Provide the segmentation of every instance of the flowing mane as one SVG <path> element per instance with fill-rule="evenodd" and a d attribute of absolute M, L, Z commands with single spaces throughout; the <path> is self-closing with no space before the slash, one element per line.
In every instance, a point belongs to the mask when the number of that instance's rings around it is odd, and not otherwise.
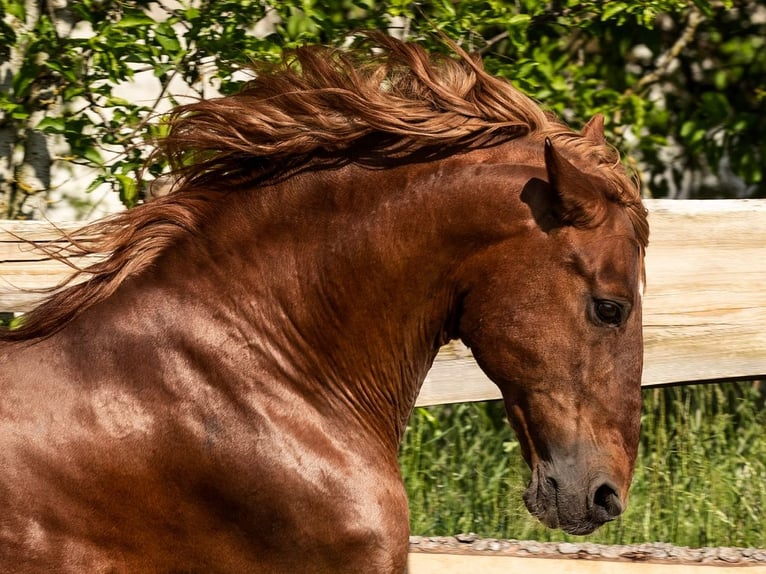
<path fill-rule="evenodd" d="M 159 144 L 158 153 L 168 158 L 186 188 L 218 186 L 223 179 L 249 183 L 284 173 L 285 162 L 294 169 L 346 161 L 375 166 L 385 161 L 450 154 L 539 131 L 570 132 L 562 125 L 543 112 L 536 103 L 505 82 L 482 71 L 481 62 L 460 51 L 458 58 L 428 53 L 418 44 L 403 43 L 382 34 L 373 34 L 374 44 L 351 51 L 314 46 L 299 48 L 287 54 L 278 65 L 261 64 L 254 67 L 255 78 L 236 95 L 177 107 L 171 115 L 169 135 Z"/>
<path fill-rule="evenodd" d="M 34 339 L 51 335 L 84 309 L 110 296 L 127 277 L 145 271 L 165 249 L 186 233 L 194 232 L 221 197 L 217 191 L 268 184 L 306 170 L 316 170 L 351 163 L 377 168 L 401 162 L 422 161 L 502 143 L 523 136 L 553 139 L 609 182 L 609 199 L 625 206 L 643 249 L 648 242 L 648 225 L 637 185 L 627 176 L 614 149 L 594 143 L 569 129 L 508 83 L 485 72 L 480 61 L 453 45 L 454 55 L 429 54 L 419 45 L 402 42 L 375 32 L 355 51 L 314 46 L 299 48 L 286 54 L 278 65 L 259 64 L 254 67 L 255 78 L 238 94 L 177 107 L 169 116 L 167 137 L 158 142 L 152 159 L 167 158 L 175 184 L 170 195 L 82 228 L 63 250 L 49 255 L 65 261 L 77 255 L 103 255 L 99 261 L 76 271 L 68 282 L 51 290 L 52 294 L 24 318 L 19 328 L 0 330 L 0 340 Z"/>

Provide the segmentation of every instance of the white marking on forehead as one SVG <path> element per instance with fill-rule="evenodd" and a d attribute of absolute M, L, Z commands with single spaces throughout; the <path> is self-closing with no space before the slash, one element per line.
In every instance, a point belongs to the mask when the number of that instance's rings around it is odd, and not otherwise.
<path fill-rule="evenodd" d="M 96 392 L 92 400 L 92 407 L 98 424 L 111 436 L 115 438 L 124 438 L 134 433 L 146 434 L 153 428 L 154 418 L 141 404 L 136 398 L 123 391 L 116 391 L 108 389 L 103 389 Z"/>
<path fill-rule="evenodd" d="M 641 301 L 642 302 L 643 302 L 645 287 L 644 279 L 642 275 L 639 276 L 638 285 L 638 294 Z"/>

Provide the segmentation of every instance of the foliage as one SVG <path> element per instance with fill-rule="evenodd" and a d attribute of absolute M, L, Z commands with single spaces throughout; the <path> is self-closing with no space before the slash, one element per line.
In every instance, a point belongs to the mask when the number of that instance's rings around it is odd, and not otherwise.
<path fill-rule="evenodd" d="M 766 438 L 761 430 L 766 426 L 765 383 L 727 383 L 645 390 L 641 441 L 629 506 L 624 516 L 584 539 L 592 542 L 618 544 L 661 541 L 691 547 L 715 546 L 766 547 Z M 410 500 L 412 532 L 420 535 L 449 535 L 461 532 L 477 532 L 480 536 L 548 541 L 580 541 L 584 538 L 545 529 L 525 510 L 521 497 L 529 475 L 509 426 L 506 422 L 501 401 L 416 409 L 404 438 L 399 460 Z"/>
<path fill-rule="evenodd" d="M 394 34 L 422 42 L 434 49 L 445 49 L 435 33 L 437 29 L 484 56 L 489 70 L 504 76 L 576 126 L 598 111 L 607 116 L 611 140 L 634 158 L 643 172 L 648 193 L 677 197 L 766 195 L 763 182 L 766 78 L 766 6 L 762 0 L 665 0 L 607 2 L 552 1 L 446 0 L 284 0 L 151 2 L 146 0 L 85 0 L 66 4 L 34 0 L 0 0 L 0 206 L 6 217 L 28 217 L 35 214 L 33 197 L 47 197 L 51 190 L 50 165 L 79 164 L 95 168 L 96 180 L 82 185 L 90 190 L 105 182 L 119 193 L 124 205 L 134 205 L 146 192 L 146 181 L 161 173 L 162 166 L 151 166 L 146 174 L 140 170 L 150 148 L 144 142 L 158 133 L 157 115 L 178 102 L 181 92 L 200 97 L 233 92 L 244 78 L 239 72 L 250 59 L 277 59 L 284 49 L 307 42 L 343 45 L 357 29 L 388 29 Z M 136 102 L 119 96 L 122 87 L 142 73 L 152 73 L 157 93 Z"/>

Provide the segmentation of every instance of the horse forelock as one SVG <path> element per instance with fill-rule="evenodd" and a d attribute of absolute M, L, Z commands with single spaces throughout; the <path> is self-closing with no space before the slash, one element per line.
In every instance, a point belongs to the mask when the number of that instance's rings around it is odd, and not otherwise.
<path fill-rule="evenodd" d="M 570 130 L 552 126 L 538 134 L 542 138 L 548 137 L 566 149 L 573 158 L 577 158 L 579 164 L 587 171 L 599 178 L 605 185 L 602 189 L 605 200 L 623 206 L 634 231 L 637 241 L 643 253 L 648 246 L 649 238 L 648 212 L 642 201 L 640 179 L 636 173 L 631 173 L 622 163 L 618 150 L 611 146 L 597 143 Z"/>

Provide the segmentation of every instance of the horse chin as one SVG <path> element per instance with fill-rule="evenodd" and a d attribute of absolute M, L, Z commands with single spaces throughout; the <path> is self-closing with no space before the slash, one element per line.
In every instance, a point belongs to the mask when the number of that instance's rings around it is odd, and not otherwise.
<path fill-rule="evenodd" d="M 562 526 L 561 529 L 568 534 L 573 535 L 586 535 L 590 534 L 599 528 L 602 524 L 597 524 L 593 522 L 583 522 L 575 524 L 572 525 Z"/>
<path fill-rule="evenodd" d="M 560 510 L 554 499 L 549 502 L 535 498 L 534 493 L 537 489 L 530 486 L 525 493 L 524 500 L 526 506 L 529 512 L 545 526 L 552 529 L 560 529 L 568 534 L 575 535 L 586 535 L 591 533 L 598 529 L 602 524 L 591 520 L 579 519 L 571 519 L 564 515 L 560 514 Z"/>
<path fill-rule="evenodd" d="M 534 472 L 532 478 L 523 496 L 524 503 L 530 513 L 545 526 L 552 529 L 560 529 L 568 534 L 575 535 L 586 535 L 596 531 L 605 521 L 601 522 L 584 517 L 579 513 L 566 508 L 561 504 L 557 486 L 555 482 L 543 476 L 538 476 L 542 473 Z"/>

